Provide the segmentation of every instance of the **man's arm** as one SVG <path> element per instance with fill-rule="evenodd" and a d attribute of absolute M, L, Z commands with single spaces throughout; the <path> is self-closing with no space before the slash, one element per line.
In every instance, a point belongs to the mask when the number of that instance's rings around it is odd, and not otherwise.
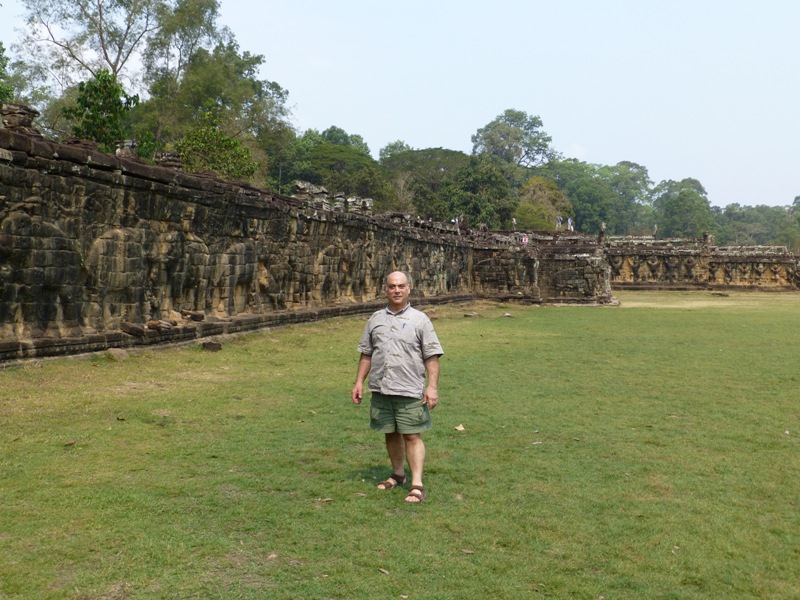
<path fill-rule="evenodd" d="M 439 355 L 434 355 L 424 360 L 427 373 L 427 385 L 423 397 L 423 403 L 427 404 L 431 410 L 438 404 L 438 382 L 440 366 L 439 363 Z"/>
<path fill-rule="evenodd" d="M 362 353 L 359 361 L 355 385 L 352 391 L 352 399 L 355 404 L 361 404 L 363 397 L 363 383 L 369 372 L 371 367 L 371 356 Z"/>

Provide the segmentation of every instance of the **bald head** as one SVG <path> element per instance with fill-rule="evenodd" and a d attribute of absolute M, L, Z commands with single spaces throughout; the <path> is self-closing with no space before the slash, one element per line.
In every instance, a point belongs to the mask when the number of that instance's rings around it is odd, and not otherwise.
<path fill-rule="evenodd" d="M 386 277 L 386 294 L 390 310 L 396 312 L 403 309 L 407 305 L 411 287 L 408 281 L 408 278 L 404 272 L 397 271 L 390 274 Z"/>

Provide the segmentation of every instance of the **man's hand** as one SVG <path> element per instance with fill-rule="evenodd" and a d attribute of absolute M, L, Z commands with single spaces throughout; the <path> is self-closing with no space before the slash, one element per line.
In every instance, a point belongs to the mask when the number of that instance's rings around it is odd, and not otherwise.
<path fill-rule="evenodd" d="M 363 382 L 357 382 L 354 387 L 351 394 L 352 400 L 356 405 L 361 404 L 363 396 Z"/>
<path fill-rule="evenodd" d="M 438 403 L 438 389 L 432 386 L 428 386 L 425 391 L 423 397 L 423 404 L 427 404 L 431 410 L 435 408 Z"/>
<path fill-rule="evenodd" d="M 352 400 L 357 405 L 361 404 L 363 397 L 363 383 L 369 372 L 371 367 L 371 356 L 369 355 L 361 354 L 358 366 L 355 384 L 351 394 Z"/>

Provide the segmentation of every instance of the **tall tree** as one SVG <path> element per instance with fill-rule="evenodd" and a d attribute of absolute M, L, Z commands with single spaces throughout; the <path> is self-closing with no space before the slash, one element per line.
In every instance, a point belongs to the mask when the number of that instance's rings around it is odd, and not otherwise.
<path fill-rule="evenodd" d="M 651 232 L 653 224 L 651 191 L 653 183 L 650 179 L 646 167 L 629 161 L 624 161 L 612 166 L 600 167 L 597 175 L 608 181 L 609 185 L 615 196 L 609 207 L 609 214 L 606 215 L 608 231 L 615 234 L 642 234 Z"/>
<path fill-rule="evenodd" d="M 710 205 L 707 199 L 705 189 L 698 180 L 691 178 L 685 178 L 679 182 L 672 180 L 663 181 L 657 185 L 653 192 L 654 199 L 653 203 L 658 226 L 659 234 L 670 237 L 699 237 L 710 227 L 712 220 Z"/>
<path fill-rule="evenodd" d="M 542 128 L 543 123 L 540 117 L 531 115 L 519 110 L 508 109 L 485 126 L 481 128 L 472 136 L 473 148 L 473 154 L 486 154 L 501 161 L 522 167 L 531 167 L 544 163 L 552 157 L 554 153 L 550 146 L 552 139 Z"/>
<path fill-rule="evenodd" d="M 20 0 L 26 11 L 27 30 L 20 45 L 25 51 L 31 61 L 41 65 L 66 88 L 87 75 L 95 76 L 102 70 L 108 70 L 115 78 L 120 79 L 131 61 L 141 52 L 151 36 L 160 27 L 157 16 L 164 4 L 164 0 Z"/>
<path fill-rule="evenodd" d="M 168 147 L 182 137 L 194 124 L 201 115 L 207 112 L 213 113 L 217 125 L 224 134 L 238 140 L 249 149 L 262 165 L 261 177 L 267 177 L 271 159 L 267 152 L 276 152 L 289 143 L 293 133 L 288 123 L 287 92 L 276 83 L 259 79 L 258 72 L 264 61 L 262 56 L 240 51 L 236 41 L 231 40 L 218 44 L 212 49 L 198 48 L 187 61 L 180 78 L 176 80 L 170 75 L 154 79 L 150 89 L 150 98 L 134 112 L 135 127 L 139 138 L 148 133 L 152 135 L 156 146 Z"/>
<path fill-rule="evenodd" d="M 174 4 L 162 3 L 157 6 L 158 27 L 149 38 L 148 42 L 142 53 L 145 82 L 152 87 L 157 81 L 167 79 L 175 89 L 183 76 L 192 57 L 202 48 L 211 48 L 220 43 L 232 41 L 232 34 L 225 28 L 218 27 L 219 7 L 219 0 L 176 0 Z"/>
<path fill-rule="evenodd" d="M 445 197 L 448 214 L 437 216 L 442 220 L 459 216 L 467 217 L 470 226 L 484 225 L 491 229 L 510 228 L 512 216 L 518 201 L 511 193 L 507 180 L 495 161 L 485 156 L 472 156 L 467 164 L 457 171 L 444 183 L 442 196 Z"/>

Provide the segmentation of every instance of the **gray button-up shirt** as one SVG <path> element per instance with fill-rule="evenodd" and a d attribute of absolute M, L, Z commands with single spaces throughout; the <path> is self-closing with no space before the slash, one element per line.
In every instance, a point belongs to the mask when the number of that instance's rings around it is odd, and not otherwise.
<path fill-rule="evenodd" d="M 372 314 L 361 337 L 358 347 L 360 353 L 371 356 L 371 362 L 368 386 L 371 391 L 385 394 L 421 398 L 424 390 L 426 370 L 424 360 L 435 355 L 444 355 L 443 350 L 428 316 L 409 305 L 397 313 L 391 313 L 387 307 Z"/>

